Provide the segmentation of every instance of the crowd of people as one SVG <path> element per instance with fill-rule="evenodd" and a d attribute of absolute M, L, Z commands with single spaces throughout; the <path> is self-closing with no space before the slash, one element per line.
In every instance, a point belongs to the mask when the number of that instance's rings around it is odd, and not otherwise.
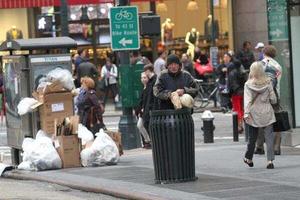
<path fill-rule="evenodd" d="M 253 153 L 264 154 L 264 150 L 263 146 L 265 141 L 267 148 L 267 168 L 274 168 L 273 160 L 275 155 L 280 155 L 280 133 L 273 133 L 272 126 L 275 120 L 273 104 L 279 101 L 279 89 L 282 70 L 280 65 L 274 59 L 276 55 L 276 50 L 274 46 L 270 45 L 265 45 L 259 41 L 255 48 L 258 54 L 256 59 L 249 41 L 243 42 L 243 48 L 235 54 L 231 51 L 226 52 L 223 56 L 221 63 L 218 67 L 214 68 L 210 67 L 209 57 L 204 50 L 196 49 L 194 61 L 190 59 L 188 54 L 182 54 L 181 60 L 177 55 L 173 54 L 168 55 L 166 50 L 158 53 L 158 58 L 152 63 L 148 58 L 144 57 L 137 51 L 132 52 L 130 59 L 131 64 L 144 64 L 144 69 L 141 75 L 141 82 L 143 85 L 139 104 L 135 109 L 135 113 L 138 121 L 137 126 L 141 134 L 142 142 L 144 148 L 151 148 L 151 137 L 149 129 L 150 115 L 150 110 L 165 109 L 175 109 L 171 99 L 174 92 L 180 97 L 188 93 L 191 97 L 195 97 L 199 91 L 195 78 L 205 78 L 205 73 L 213 73 L 217 77 L 218 89 L 220 100 L 220 105 L 226 111 L 232 111 L 237 113 L 238 117 L 238 129 L 239 133 L 246 132 L 249 137 L 247 148 L 245 155 L 244 162 L 251 167 L 253 166 Z M 96 126 L 105 127 L 101 115 L 94 117 L 93 113 L 103 113 L 105 104 L 109 93 L 110 92 L 115 102 L 119 101 L 118 94 L 118 67 L 108 58 L 100 71 L 86 59 L 86 50 L 79 50 L 78 55 L 74 60 L 74 69 L 75 85 L 81 88 L 77 103 L 79 113 L 81 121 L 89 128 Z M 102 90 L 103 94 L 103 98 L 99 98 L 97 90 Z"/>

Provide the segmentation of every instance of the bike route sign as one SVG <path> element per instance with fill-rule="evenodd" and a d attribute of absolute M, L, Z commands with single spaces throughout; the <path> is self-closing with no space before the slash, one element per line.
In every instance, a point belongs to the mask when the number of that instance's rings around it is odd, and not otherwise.
<path fill-rule="evenodd" d="M 139 49 L 140 47 L 140 38 L 139 27 L 138 8 L 135 6 L 122 6 L 118 7 L 114 7 L 110 8 L 110 27 L 111 43 L 111 47 L 113 51 L 132 50 Z"/>
<path fill-rule="evenodd" d="M 288 29 L 287 10 L 287 4 L 286 0 L 268 0 L 267 4 L 268 16 L 268 24 L 269 40 L 272 41 L 283 41 L 288 40 Z"/>

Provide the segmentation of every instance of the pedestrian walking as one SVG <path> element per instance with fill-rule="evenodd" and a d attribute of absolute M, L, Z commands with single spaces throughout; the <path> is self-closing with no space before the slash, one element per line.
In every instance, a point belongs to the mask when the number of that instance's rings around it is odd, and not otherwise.
<path fill-rule="evenodd" d="M 148 64 L 144 66 L 144 71 L 149 80 L 146 86 L 146 100 L 144 105 L 143 120 L 144 126 L 148 132 L 149 133 L 150 133 L 149 129 L 150 117 L 150 111 L 153 110 L 157 101 L 153 93 L 153 88 L 155 83 L 157 79 L 157 75 L 154 72 L 154 67 L 152 64 Z"/>
<path fill-rule="evenodd" d="M 231 54 L 227 53 L 225 53 L 223 57 L 223 63 L 219 65 L 217 69 L 216 68 L 216 72 L 218 79 L 218 87 L 220 100 L 220 104 L 223 110 L 226 112 L 230 111 L 232 107 L 232 104 L 230 98 L 228 86 L 228 74 L 229 68 L 233 68 L 233 59 Z"/>
<path fill-rule="evenodd" d="M 185 53 L 183 54 L 182 55 L 181 59 L 182 65 L 182 69 L 188 72 L 192 75 L 192 76 L 194 79 L 196 75 L 195 72 L 193 63 L 190 59 L 189 56 Z"/>
<path fill-rule="evenodd" d="M 243 72 L 241 68 L 241 64 L 239 60 L 234 60 L 232 65 L 228 70 L 228 87 L 229 95 L 231 99 L 232 107 L 233 112 L 236 112 L 238 116 L 238 133 L 242 133 L 244 129 L 243 126 L 243 115 L 244 117 L 243 101 L 244 87 L 246 80 L 246 76 Z"/>
<path fill-rule="evenodd" d="M 77 71 L 77 79 L 80 80 L 82 79 L 80 78 L 86 77 L 86 76 L 91 78 L 93 79 L 95 84 L 97 84 L 98 79 L 99 75 L 98 71 L 95 65 L 92 63 L 88 61 L 85 61 L 83 62 L 78 66 Z"/>
<path fill-rule="evenodd" d="M 100 128 L 105 128 L 102 115 L 104 110 L 102 103 L 96 95 L 95 86 L 94 80 L 89 77 L 83 77 L 81 80 L 81 86 L 79 94 L 77 100 L 76 105 L 78 109 L 78 113 L 80 121 L 81 125 L 82 124 L 90 130 L 94 134 L 98 132 Z"/>
<path fill-rule="evenodd" d="M 273 84 L 274 89 L 275 93 L 276 91 L 277 101 L 280 102 L 280 82 L 282 74 L 282 68 L 278 62 L 274 59 L 276 56 L 276 49 L 275 47 L 271 45 L 267 45 L 263 50 L 264 54 L 264 58 L 262 61 L 263 66 L 266 73 L 271 79 Z M 258 154 L 264 154 L 264 145 L 263 147 L 264 142 L 264 138 L 262 133 L 260 132 L 257 140 L 255 153 Z M 274 149 L 275 155 L 280 155 L 281 153 L 281 147 L 280 149 L 281 141 L 281 133 L 276 131 L 275 136 L 274 145 Z M 276 112 L 280 111 L 278 106 L 274 106 L 274 111 Z"/>
<path fill-rule="evenodd" d="M 76 57 L 74 55 L 74 73 L 76 78 L 75 83 L 76 88 L 80 87 L 81 83 L 80 81 L 81 81 L 80 77 L 78 77 L 78 68 L 81 63 L 88 61 L 87 54 L 87 49 L 86 49 L 80 48 L 82 49 L 78 49 Z"/>
<path fill-rule="evenodd" d="M 180 60 L 174 53 L 168 56 L 166 64 L 167 68 L 166 70 L 162 71 L 155 84 L 153 90 L 154 94 L 159 100 L 158 106 L 157 108 L 161 110 L 168 109 L 174 109 L 173 103 L 171 102 L 172 92 L 176 92 L 180 97 L 184 94 L 190 94 L 193 98 L 197 95 L 198 91 L 198 87 L 193 77 L 187 72 L 181 70 L 182 64 L 181 66 Z"/>
<path fill-rule="evenodd" d="M 245 41 L 243 44 L 243 48 L 237 53 L 236 57 L 242 64 L 245 70 L 249 70 L 249 69 L 251 65 L 255 60 L 254 54 L 253 53 L 251 49 L 252 47 L 251 48 L 251 43 L 249 41 Z"/>
<path fill-rule="evenodd" d="M 119 101 L 118 96 L 118 88 L 117 84 L 118 70 L 115 64 L 113 64 L 110 58 L 107 58 L 106 60 L 106 64 L 102 67 L 101 74 L 102 79 L 106 80 L 104 81 L 105 85 L 104 90 L 105 95 L 104 96 L 104 104 L 106 104 L 109 93 L 110 92 L 111 92 L 115 103 L 116 103 Z"/>
<path fill-rule="evenodd" d="M 149 80 L 149 79 L 145 72 L 142 72 L 141 75 L 141 81 L 143 85 L 143 91 L 142 91 L 139 103 L 139 106 L 135 109 L 135 113 L 138 119 L 137 124 L 137 129 L 138 127 L 140 134 L 141 132 L 142 139 L 142 143 L 144 148 L 151 148 L 151 146 L 150 142 L 151 142 L 148 132 L 144 126 L 143 118 L 143 114 L 145 106 L 147 102 L 147 92 L 146 87 Z"/>
<path fill-rule="evenodd" d="M 258 54 L 257 61 L 262 61 L 264 58 L 264 52 L 263 51 L 264 47 L 264 43 L 260 42 L 256 44 L 258 45 L 255 46 L 255 50 L 256 50 Z"/>
<path fill-rule="evenodd" d="M 259 128 L 263 128 L 267 149 L 267 169 L 273 169 L 274 167 L 273 160 L 275 159 L 273 146 L 274 142 L 273 124 L 276 120 L 272 105 L 270 104 L 275 104 L 277 100 L 273 87 L 271 79 L 267 76 L 264 70 L 263 66 L 261 62 L 254 62 L 250 68 L 249 78 L 245 85 L 244 90 L 244 117 L 246 124 L 246 130 L 249 137 L 247 146 L 247 150 L 245 154 L 244 162 L 250 167 L 254 167 L 253 161 L 252 161 Z"/>
<path fill-rule="evenodd" d="M 166 61 L 165 61 L 167 54 L 167 52 L 165 51 L 161 51 L 163 52 L 158 52 L 158 56 L 160 56 L 155 60 L 154 65 L 154 71 L 157 76 L 159 76 L 162 70 L 163 71 L 165 69 Z"/>

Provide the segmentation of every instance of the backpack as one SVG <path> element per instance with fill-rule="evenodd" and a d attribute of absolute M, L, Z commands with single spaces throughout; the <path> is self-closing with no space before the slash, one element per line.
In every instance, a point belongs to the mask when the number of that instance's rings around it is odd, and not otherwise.
<path fill-rule="evenodd" d="M 274 90 L 277 86 L 278 81 L 277 78 L 277 69 L 273 66 L 269 64 L 269 62 L 267 62 L 267 63 L 262 61 L 263 64 L 265 68 L 265 72 L 267 76 L 271 78 L 272 83 Z"/>

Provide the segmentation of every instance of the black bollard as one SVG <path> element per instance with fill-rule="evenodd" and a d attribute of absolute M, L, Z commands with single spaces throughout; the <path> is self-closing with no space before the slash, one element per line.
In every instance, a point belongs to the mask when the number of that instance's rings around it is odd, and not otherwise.
<path fill-rule="evenodd" d="M 236 112 L 233 112 L 232 115 L 233 131 L 233 140 L 234 142 L 238 142 L 239 140 L 238 125 L 238 116 Z"/>
<path fill-rule="evenodd" d="M 214 118 L 211 112 L 209 111 L 205 111 L 202 116 L 203 126 L 201 129 L 202 129 L 204 138 L 204 143 L 214 143 L 214 133 L 215 127 L 213 123 Z"/>

